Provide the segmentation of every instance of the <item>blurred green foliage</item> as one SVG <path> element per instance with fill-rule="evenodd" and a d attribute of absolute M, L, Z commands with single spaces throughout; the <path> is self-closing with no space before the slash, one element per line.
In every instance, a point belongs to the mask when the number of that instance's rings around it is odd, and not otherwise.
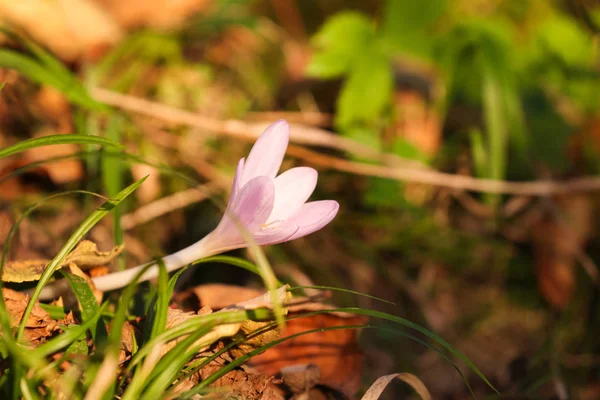
<path fill-rule="evenodd" d="M 383 128 L 392 118 L 392 94 L 396 89 L 394 81 L 394 61 L 399 58 L 415 60 L 436 73 L 436 78 L 445 89 L 440 96 L 430 99 L 433 107 L 446 116 L 453 107 L 466 105 L 481 118 L 458 128 L 470 137 L 473 168 L 479 177 L 494 179 L 525 179 L 533 177 L 541 166 L 557 173 L 565 173 L 570 165 L 565 149 L 573 128 L 569 116 L 575 120 L 597 114 L 598 92 L 597 49 L 591 34 L 582 23 L 567 13 L 561 3 L 536 0 L 495 2 L 486 8 L 475 2 L 460 1 L 450 4 L 444 0 L 427 0 L 416 2 L 404 0 L 387 0 L 380 15 L 373 17 L 353 11 L 343 11 L 331 17 L 313 37 L 312 42 L 317 51 L 307 70 L 308 75 L 327 79 L 344 78 L 344 84 L 337 100 L 336 126 L 342 133 L 372 147 L 396 153 L 406 158 L 423 159 L 418 151 L 406 151 L 406 145 L 385 147 L 381 137 Z M 567 106 L 571 113 L 563 112 Z"/>

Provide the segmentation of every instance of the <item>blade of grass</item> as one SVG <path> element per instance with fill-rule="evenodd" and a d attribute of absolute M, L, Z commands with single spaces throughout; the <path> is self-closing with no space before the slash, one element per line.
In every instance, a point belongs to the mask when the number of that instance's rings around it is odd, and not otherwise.
<path fill-rule="evenodd" d="M 168 310 L 171 293 L 169 289 L 169 280 L 168 273 L 164 264 L 160 258 L 156 262 L 159 269 L 157 293 L 150 303 L 150 304 L 147 314 L 148 315 L 146 329 L 147 335 L 144 341 L 145 342 L 150 338 L 152 338 L 164 331 L 166 324 Z"/>
<path fill-rule="evenodd" d="M 123 149 L 123 146 L 108 139 L 95 136 L 72 134 L 59 134 L 55 135 L 52 135 L 24 140 L 14 145 L 1 149 L 0 150 L 0 159 L 20 152 L 43 146 L 58 144 L 95 144 L 113 147 L 119 149 Z"/>
<path fill-rule="evenodd" d="M 114 150 L 108 148 L 103 151 L 101 174 L 106 192 L 109 197 L 115 196 L 121 189 L 123 185 L 123 175 L 121 159 Z M 106 131 L 106 137 L 113 142 L 119 143 L 121 138 L 120 132 L 122 125 L 122 117 L 117 114 L 114 114 L 110 117 Z M 123 232 L 120 221 L 121 217 L 120 207 L 116 207 L 113 213 L 113 219 L 114 239 L 115 245 L 121 245 L 123 242 Z M 125 263 L 124 254 L 120 254 L 117 259 L 117 270 L 121 270 L 125 269 Z M 111 157 L 105 157 L 106 154 L 115 155 Z"/>
<path fill-rule="evenodd" d="M 196 355 L 198 351 L 198 346 L 193 344 L 203 336 L 209 333 L 214 326 L 213 324 L 207 324 L 206 326 L 199 329 L 191 335 L 186 338 L 179 343 L 164 356 L 157 365 L 153 372 L 147 380 L 150 385 L 144 393 L 142 397 L 143 400 L 161 398 L 165 390 L 175 379 L 180 369 Z"/>
<path fill-rule="evenodd" d="M 146 176 L 130 185 L 122 191 L 113 199 L 108 200 L 88 217 L 71 236 L 55 257 L 47 266 L 38 283 L 32 295 L 26 308 L 17 332 L 17 340 L 21 340 L 25 328 L 25 324 L 44 286 L 47 284 L 51 277 L 67 256 L 91 228 L 135 190 L 145 181 Z"/>
<path fill-rule="evenodd" d="M 377 297 L 347 289 L 339 288 L 328 286 L 295 286 L 288 289 L 289 292 L 301 290 L 306 289 L 313 289 L 331 291 L 336 291 L 340 292 L 353 294 L 359 296 L 368 298 L 376 300 L 392 305 L 396 305 L 396 304 L 387 300 Z"/>

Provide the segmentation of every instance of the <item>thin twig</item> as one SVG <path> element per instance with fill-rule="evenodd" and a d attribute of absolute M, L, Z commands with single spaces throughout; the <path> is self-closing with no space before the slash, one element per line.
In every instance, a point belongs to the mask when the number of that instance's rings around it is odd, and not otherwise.
<path fill-rule="evenodd" d="M 411 167 L 378 165 L 356 162 L 325 155 L 297 146 L 290 146 L 288 151 L 291 155 L 306 160 L 312 164 L 360 175 L 373 176 L 409 182 L 413 182 L 461 190 L 529 196 L 546 196 L 563 193 L 600 191 L 600 177 L 592 176 L 582 177 L 564 181 L 544 180 L 521 182 L 513 182 L 475 178 L 468 176 L 445 173 L 432 170 Z M 218 120 L 151 101 L 94 87 L 92 94 L 98 100 L 125 110 L 160 119 L 168 122 L 193 126 L 209 131 L 250 141 L 255 140 L 269 124 L 263 123 L 250 123 L 237 120 Z M 360 157 L 380 162 L 397 164 L 398 157 L 380 153 L 349 139 L 337 136 L 321 129 L 294 124 L 290 138 L 293 143 L 326 147 L 348 152 Z"/>
<path fill-rule="evenodd" d="M 122 229 L 129 230 L 137 226 L 145 223 L 160 216 L 195 203 L 202 201 L 206 199 L 217 190 L 216 186 L 207 184 L 181 191 L 162 198 L 140 207 L 136 211 L 122 216 L 120 221 Z"/>

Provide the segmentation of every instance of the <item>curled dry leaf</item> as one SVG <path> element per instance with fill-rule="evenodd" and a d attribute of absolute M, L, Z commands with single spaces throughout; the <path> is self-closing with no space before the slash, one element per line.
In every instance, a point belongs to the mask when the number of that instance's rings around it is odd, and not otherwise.
<path fill-rule="evenodd" d="M 422 400 L 431 400 L 431 395 L 421 380 L 413 374 L 407 373 L 398 373 L 380 377 L 376 380 L 367 391 L 362 398 L 362 400 L 378 400 L 389 383 L 396 378 L 408 384 L 418 393 Z"/>
<path fill-rule="evenodd" d="M 58 329 L 58 325 L 56 321 L 51 318 L 49 314 L 36 303 L 32 311 L 27 320 L 25 327 L 25 337 L 30 344 L 36 345 L 40 343 L 46 338 L 52 335 L 54 331 Z M 16 328 L 19 324 L 29 301 L 29 297 L 23 293 L 11 290 L 3 287 L 2 291 L 7 311 L 10 317 L 11 327 Z"/>
<path fill-rule="evenodd" d="M 104 252 L 99 251 L 95 243 L 90 241 L 84 240 L 67 256 L 61 267 L 73 264 L 83 270 L 109 263 L 123 251 L 124 246 L 115 246 L 111 251 Z M 2 280 L 5 282 L 22 282 L 35 281 L 39 279 L 49 262 L 49 260 L 24 260 L 22 261 L 15 261 L 6 263 L 2 272 Z"/>

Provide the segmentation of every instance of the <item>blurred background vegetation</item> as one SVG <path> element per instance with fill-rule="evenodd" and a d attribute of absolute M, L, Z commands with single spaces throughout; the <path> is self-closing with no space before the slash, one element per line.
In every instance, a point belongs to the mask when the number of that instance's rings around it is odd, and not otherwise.
<path fill-rule="evenodd" d="M 0 19 L 6 24 L 0 51 L 0 142 L 3 147 L 28 138 L 58 133 L 83 133 L 105 136 L 124 144 L 140 159 L 65 144 L 2 161 L 0 229 L 3 239 L 17 216 L 32 203 L 54 192 L 81 189 L 113 195 L 132 180 L 152 174 L 115 217 L 121 224 L 109 220 L 94 229 L 91 237 L 102 246 L 125 242 L 128 253 L 119 266 L 133 265 L 195 242 L 217 224 L 221 212 L 202 193 L 225 200 L 236 163 L 260 129 L 280 117 L 292 122 L 292 144 L 283 168 L 312 164 L 321 174 L 315 198 L 339 200 L 341 212 L 330 226 L 308 238 L 266 249 L 276 272 L 284 280 L 342 287 L 376 295 L 397 303 L 389 306 L 337 294 L 336 302 L 380 309 L 428 326 L 464 352 L 508 398 L 600 399 L 600 238 L 597 234 L 600 145 L 600 2 L 593 0 L 310 0 L 64 0 L 1 2 Z M 455 370 L 436 353 L 391 331 L 364 332 L 361 336 L 365 370 L 339 372 L 367 382 L 393 371 L 412 371 L 423 380 L 435 398 L 468 399 L 468 390 Z M 51 257 L 90 208 L 88 200 L 75 196 L 50 203 L 22 224 L 10 257 Z M 237 269 L 197 268 L 187 281 L 259 284 Z M 492 394 L 478 379 L 471 382 L 481 399 Z M 194 190 L 183 176 L 192 177 L 205 192 Z"/>

